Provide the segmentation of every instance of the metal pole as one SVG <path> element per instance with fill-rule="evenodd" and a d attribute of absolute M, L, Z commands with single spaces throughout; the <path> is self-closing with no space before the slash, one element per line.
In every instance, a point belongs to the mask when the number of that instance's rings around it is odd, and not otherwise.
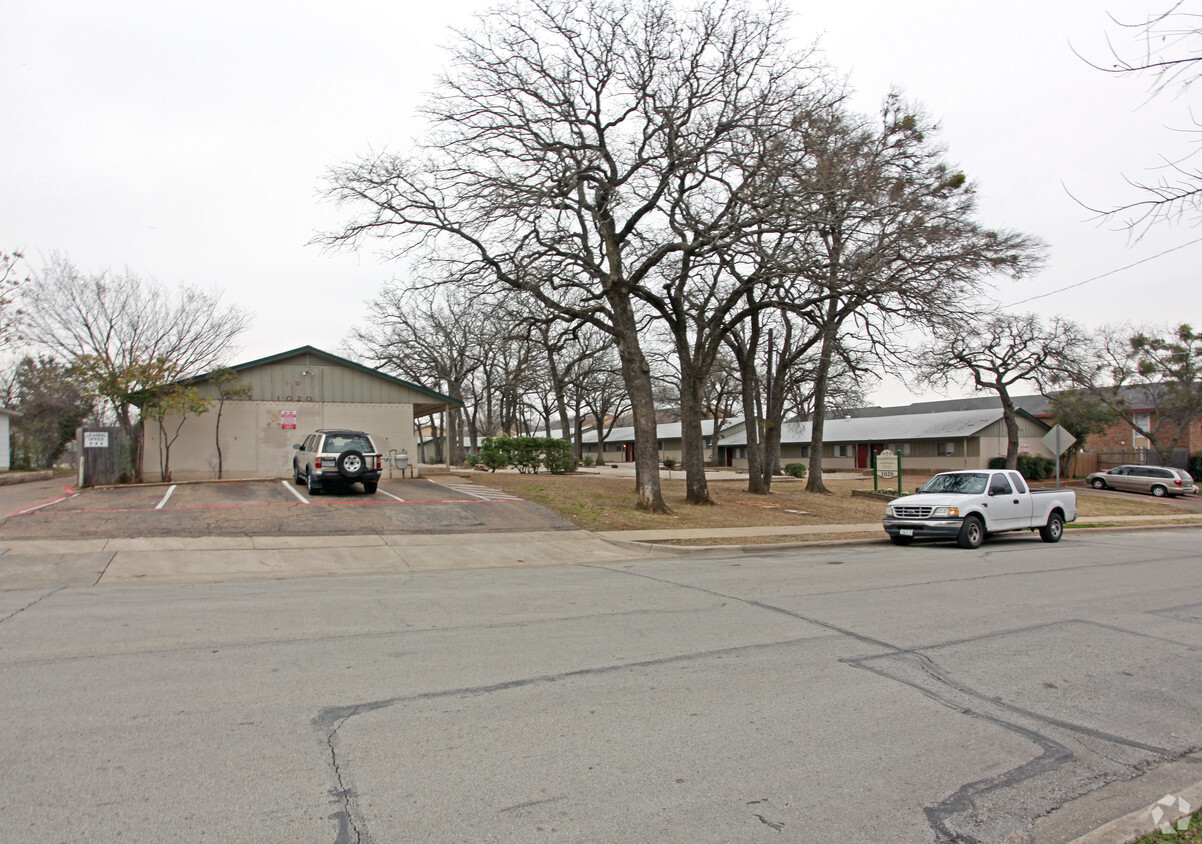
<path fill-rule="evenodd" d="M 1061 429 L 1058 424 L 1055 430 L 1056 455 L 1055 457 L 1056 469 L 1056 488 L 1059 489 L 1061 484 L 1060 479 L 1060 456 L 1062 452 L 1060 445 L 1060 439 Z"/>

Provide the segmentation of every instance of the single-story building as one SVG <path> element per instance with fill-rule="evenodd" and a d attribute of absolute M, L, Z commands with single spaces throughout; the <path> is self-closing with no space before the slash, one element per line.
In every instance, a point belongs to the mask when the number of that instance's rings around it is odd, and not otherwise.
<path fill-rule="evenodd" d="M 862 471 L 872 467 L 873 456 L 887 448 L 900 456 L 903 470 L 939 471 L 986 468 L 990 459 L 1007 454 L 1007 435 L 1001 409 L 988 409 L 826 419 L 823 432 L 823 469 Z M 811 422 L 787 422 L 782 426 L 781 464 L 796 462 L 808 464 L 810 456 Z M 1049 425 L 1023 410 L 1017 410 L 1021 452 L 1053 458 L 1053 454 L 1040 440 L 1050 429 Z M 747 469 L 745 426 L 738 424 L 723 433 L 718 445 L 729 467 Z"/>
<path fill-rule="evenodd" d="M 1155 432 L 1163 447 L 1169 447 L 1178 434 L 1177 424 L 1162 418 L 1157 392 L 1161 388 L 1154 385 L 1136 385 L 1123 388 L 1119 393 L 1138 428 L 1121 419 L 1115 421 L 1103 432 L 1092 434 L 1085 441 L 1083 454 L 1077 466 L 1079 475 L 1125 463 L 1160 464 L 1163 460 L 1142 431 Z M 955 410 L 1000 409 L 1000 399 L 995 395 L 920 402 L 898 407 L 866 407 L 848 411 L 851 416 L 883 416 L 946 412 Z M 1195 418 L 1181 435 L 1169 462 L 1179 468 L 1188 468 L 1189 455 L 1202 450 L 1202 418 Z M 1049 424 L 1053 422 L 1050 396 L 1036 394 L 1011 397 L 1016 407 Z"/>
<path fill-rule="evenodd" d="M 184 417 L 168 457 L 173 480 L 209 479 L 218 477 L 217 425 L 220 417 L 221 474 L 225 479 L 291 477 L 294 443 L 300 443 L 308 433 L 321 428 L 347 428 L 371 433 L 381 451 L 417 455 L 414 420 L 462 403 L 448 396 L 310 346 L 305 346 L 231 367 L 249 396 L 220 401 L 221 391 L 211 372 L 186 382 L 212 403 L 207 413 Z M 148 419 L 145 424 L 144 479 L 150 481 L 160 476 L 162 445 L 158 423 Z M 168 416 L 163 422 L 169 441 L 181 421 L 179 416 Z"/>
<path fill-rule="evenodd" d="M 14 417 L 20 417 L 22 413 L 5 408 L 0 408 L 0 471 L 8 471 L 11 467 L 11 431 L 10 420 Z"/>
<path fill-rule="evenodd" d="M 603 436 L 602 451 L 599 462 L 606 463 L 634 462 L 635 439 L 633 427 L 616 427 L 600 434 L 596 429 L 586 431 L 582 436 L 582 445 L 585 453 L 597 457 L 599 436 Z M 660 423 L 656 429 L 657 444 L 660 460 L 670 459 L 679 463 L 682 458 L 682 422 Z M 702 431 L 707 459 L 711 451 L 716 420 L 702 420 Z M 736 420 L 725 420 L 724 425 Z"/>

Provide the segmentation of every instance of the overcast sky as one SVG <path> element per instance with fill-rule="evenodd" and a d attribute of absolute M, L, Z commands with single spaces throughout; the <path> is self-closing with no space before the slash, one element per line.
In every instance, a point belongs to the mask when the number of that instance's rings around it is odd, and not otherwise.
<path fill-rule="evenodd" d="M 473 13 L 492 5 L 482 0 L 291 2 L 75 2 L 7 0 L 0 44 L 0 249 L 23 249 L 35 268 L 54 251 L 66 253 L 83 272 L 127 268 L 167 284 L 184 282 L 214 288 L 255 316 L 234 364 L 308 344 L 336 352 L 352 329 L 372 319 L 364 304 L 403 268 L 381 262 L 373 252 L 327 254 L 308 243 L 316 232 L 337 227 L 342 214 L 319 197 L 327 168 L 375 149 L 404 149 L 421 128 L 414 118 L 454 37 L 448 27 L 470 25 Z M 873 112 L 890 88 L 899 88 L 941 122 L 950 157 L 978 184 L 983 222 L 1037 235 L 1052 249 L 1046 269 L 1030 281 L 1000 283 L 996 297 L 1006 308 L 1067 315 L 1085 324 L 1201 322 L 1202 228 L 1162 227 L 1133 244 L 1126 233 L 1098 224 L 1068 193 L 1102 206 L 1131 198 L 1122 174 L 1141 179 L 1162 157 L 1188 151 L 1187 140 L 1171 128 L 1187 124 L 1190 97 L 1148 99 L 1146 82 L 1110 76 L 1088 67 L 1073 51 L 1105 62 L 1107 33 L 1123 38 L 1107 15 L 1135 21 L 1168 3 L 1124 0 L 1013 0 L 1003 5 L 944 0 L 868 0 L 839 4 L 787 0 L 796 12 L 792 34 L 799 47 L 817 38 L 830 63 L 847 76 L 857 109 Z M 905 403 L 911 396 L 889 382 L 871 396 L 879 404 Z"/>

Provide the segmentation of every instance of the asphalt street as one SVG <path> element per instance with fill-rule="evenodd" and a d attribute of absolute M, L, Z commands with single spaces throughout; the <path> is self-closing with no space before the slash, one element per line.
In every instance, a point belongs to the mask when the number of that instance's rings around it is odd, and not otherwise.
<path fill-rule="evenodd" d="M 759 556 L 655 559 L 607 564 L 203 584 L 51 588 L 0 593 L 0 840 L 173 840 L 364 842 L 429 841 L 1064 841 L 1162 796 L 1130 788 L 1057 826 L 1076 797 L 1178 759 L 1176 781 L 1157 780 L 1156 790 L 1202 782 L 1202 766 L 1186 755 L 1201 749 L 1202 576 L 1197 530 L 1075 534 L 1056 545 L 1002 537 L 974 552 L 947 546 L 846 545 Z"/>

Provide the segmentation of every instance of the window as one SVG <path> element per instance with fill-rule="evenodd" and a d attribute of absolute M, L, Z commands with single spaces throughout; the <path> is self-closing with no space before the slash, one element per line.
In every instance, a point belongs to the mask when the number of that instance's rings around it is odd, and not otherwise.
<path fill-rule="evenodd" d="M 955 456 L 955 442 L 939 442 L 937 445 L 937 456 Z"/>
<path fill-rule="evenodd" d="M 1012 493 L 1012 489 L 1010 484 L 1005 475 L 999 474 L 992 477 L 990 484 L 989 495 L 1007 495 Z"/>
<path fill-rule="evenodd" d="M 1018 472 L 1010 471 L 1008 474 L 1016 489 L 1020 493 L 1027 493 L 1027 488 L 1021 476 Z"/>
<path fill-rule="evenodd" d="M 851 457 L 851 446 L 847 444 L 841 444 L 836 447 L 836 457 Z"/>
<path fill-rule="evenodd" d="M 810 453 L 811 447 L 808 443 L 801 446 L 801 458 L 810 458 Z"/>
<path fill-rule="evenodd" d="M 1132 420 L 1134 424 L 1132 431 L 1132 446 L 1137 447 L 1146 447 L 1149 443 L 1148 439 L 1141 431 L 1151 431 L 1151 412 L 1142 412 L 1132 414 Z"/>
<path fill-rule="evenodd" d="M 894 443 L 889 445 L 889 449 L 899 456 L 909 456 L 911 452 L 909 442 L 904 442 L 900 443 Z"/>

